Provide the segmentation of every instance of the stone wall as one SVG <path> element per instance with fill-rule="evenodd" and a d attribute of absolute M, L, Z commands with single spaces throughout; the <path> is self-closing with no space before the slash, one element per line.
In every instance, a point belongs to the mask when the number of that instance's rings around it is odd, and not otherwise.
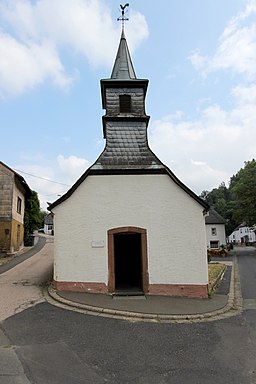
<path fill-rule="evenodd" d="M 13 192 L 14 178 L 14 174 L 7 168 L 0 164 L 0 221 L 8 219 L 11 219 L 12 211 L 12 202 Z"/>
<path fill-rule="evenodd" d="M 17 179 L 15 182 L 15 174 L 7 167 L 0 163 L 0 252 L 16 252 L 23 246 L 24 234 L 24 227 L 23 220 L 24 222 L 25 199 L 25 192 L 23 187 Z M 21 212 L 17 212 L 17 202 L 18 196 L 21 200 Z"/>

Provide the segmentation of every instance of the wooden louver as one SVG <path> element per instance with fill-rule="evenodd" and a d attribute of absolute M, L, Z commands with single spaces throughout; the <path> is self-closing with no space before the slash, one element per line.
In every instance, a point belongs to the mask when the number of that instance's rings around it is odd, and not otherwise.
<path fill-rule="evenodd" d="M 130 113 L 131 111 L 131 96 L 129 95 L 120 95 L 119 99 L 120 107 L 120 113 Z"/>

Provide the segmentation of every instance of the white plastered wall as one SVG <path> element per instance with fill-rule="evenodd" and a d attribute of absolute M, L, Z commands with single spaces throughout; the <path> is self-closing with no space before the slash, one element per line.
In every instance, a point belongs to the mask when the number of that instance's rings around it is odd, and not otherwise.
<path fill-rule="evenodd" d="M 89 176 L 68 199 L 53 209 L 55 216 L 55 266 L 54 277 L 55 281 L 86 282 L 101 282 L 107 284 L 108 280 L 108 255 L 107 232 L 111 228 L 130 226 L 145 228 L 147 232 L 149 279 L 149 284 L 208 284 L 205 225 L 203 214 L 203 207 L 173 182 L 168 175 L 108 175 L 106 176 Z"/>
<path fill-rule="evenodd" d="M 223 224 L 206 224 L 206 233 L 207 243 L 207 247 L 210 248 L 210 241 L 219 241 L 219 245 L 224 245 L 226 244 L 225 225 Z M 216 235 L 212 235 L 212 228 L 216 228 Z"/>

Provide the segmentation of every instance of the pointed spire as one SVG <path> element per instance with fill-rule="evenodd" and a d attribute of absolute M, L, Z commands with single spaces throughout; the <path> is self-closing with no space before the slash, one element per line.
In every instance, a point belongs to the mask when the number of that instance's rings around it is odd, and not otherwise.
<path fill-rule="evenodd" d="M 119 46 L 116 57 L 111 76 L 111 79 L 125 80 L 136 79 L 136 75 L 134 69 L 129 51 L 124 32 L 124 30 L 122 30 L 122 32 Z"/>

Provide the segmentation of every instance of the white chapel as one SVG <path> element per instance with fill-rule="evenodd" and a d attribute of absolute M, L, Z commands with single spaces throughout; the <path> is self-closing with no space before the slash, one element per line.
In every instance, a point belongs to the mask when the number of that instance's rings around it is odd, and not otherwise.
<path fill-rule="evenodd" d="M 97 160 L 77 181 L 66 194 L 50 205 L 49 209 L 54 215 L 55 236 L 54 265 L 54 285 L 57 290 L 62 290 L 133 295 L 137 294 L 178 296 L 207 298 L 208 278 L 205 215 L 208 209 L 208 205 L 180 181 L 167 166 L 163 164 L 149 148 L 147 134 L 149 118 L 145 110 L 145 101 L 148 85 L 148 79 L 137 79 L 129 51 L 125 35 L 123 30 L 110 79 L 101 80 L 102 107 L 106 111 L 103 117 L 103 134 L 106 141 L 105 148 Z"/>

